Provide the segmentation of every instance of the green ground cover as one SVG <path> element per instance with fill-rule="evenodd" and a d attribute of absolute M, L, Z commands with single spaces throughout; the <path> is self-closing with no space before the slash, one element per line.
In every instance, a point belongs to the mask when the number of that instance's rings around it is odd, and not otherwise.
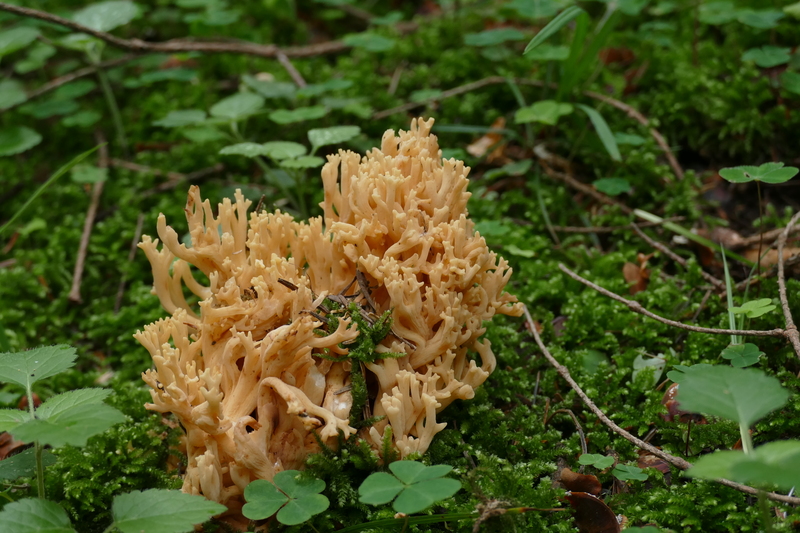
<path fill-rule="evenodd" d="M 474 1 L 411 2 L 160 0 L 114 3 L 108 10 L 87 11 L 88 2 L 27 0 L 18 3 L 124 38 L 155 43 L 190 37 L 186 50 L 128 50 L 47 20 L 0 9 L 0 225 L 10 220 L 60 166 L 102 142 L 108 143 L 45 189 L 0 236 L 0 352 L 16 352 L 44 345 L 67 344 L 77 348 L 77 365 L 32 387 L 41 400 L 73 389 L 104 386 L 113 391 L 107 402 L 128 418 L 80 447 L 60 446 L 44 476 L 47 498 L 63 506 L 78 531 L 103 531 L 112 523 L 111 498 L 135 490 L 180 488 L 179 461 L 172 454 L 181 432 L 142 406 L 151 398 L 139 376 L 152 362 L 131 334 L 166 314 L 151 291 L 152 270 L 142 253 L 129 257 L 138 232 L 152 235 L 160 212 L 180 231 L 188 185 L 198 183 L 213 205 L 240 188 L 248 199 L 304 217 L 321 215 L 319 169 L 325 156 L 343 147 L 362 152 L 378 145 L 385 129 L 407 129 L 412 116 L 434 117 L 443 156 L 461 158 L 472 168 L 470 213 L 487 242 L 515 269 L 508 290 L 527 305 L 548 349 L 603 412 L 629 433 L 692 463 L 716 450 L 731 450 L 748 433 L 755 447 L 800 436 L 799 358 L 785 337 L 741 338 L 684 330 L 646 318 L 568 276 L 559 265 L 666 318 L 708 328 L 740 328 L 767 330 L 786 327 L 778 296 L 773 233 L 764 238 L 763 279 L 744 291 L 760 246 L 751 235 L 784 227 L 800 205 L 794 182 L 730 183 L 719 169 L 772 162 L 800 167 L 800 54 L 796 53 L 800 6 L 789 1 Z M 483 512 L 480 531 L 590 531 L 569 512 L 489 513 L 488 508 L 570 508 L 559 480 L 563 467 L 578 471 L 582 453 L 613 457 L 609 466 L 584 460 L 584 471 L 602 482 L 602 500 L 631 526 L 690 531 L 793 531 L 800 516 L 795 506 L 766 500 L 719 483 L 686 477 L 677 466 L 659 465 L 600 421 L 543 355 L 522 318 L 496 317 L 487 329 L 499 366 L 473 400 L 454 404 L 441 414 L 447 425 L 421 460 L 428 465 L 450 465 L 463 490 L 425 510 L 429 514 Z M 737 420 L 708 408 L 703 423 L 667 420 L 663 397 L 679 365 L 715 364 L 730 368 L 739 356 L 722 351 L 745 341 L 758 347 L 746 364 L 777 379 L 790 396 L 742 432 Z M 356 443 L 309 458 L 308 469 L 325 482 L 330 507 L 307 522 L 321 532 L 394 516 L 392 506 L 370 507 L 359 501 L 358 485 L 380 466 Z M 287 53 L 283 61 L 242 51 L 212 54 L 188 49 L 206 41 L 274 43 Z M 693 232 L 688 239 L 662 223 L 641 229 L 685 260 L 684 266 L 643 239 L 630 225 L 647 222 L 634 209 L 655 215 Z M 3 481 L 0 505 L 36 495 L 35 481 L 24 479 Z M 407 531 L 473 530 L 475 519 L 456 522 L 408 525 Z M 790 263 L 785 277 L 789 310 L 800 312 L 800 285 Z M 308 130 L 353 125 L 334 144 L 316 140 Z M 25 393 L 11 382 L 0 388 L 1 407 L 15 408 Z M 86 251 L 78 252 L 93 194 L 99 198 Z M 769 312 L 731 315 L 728 309 L 764 298 Z M 744 263 L 694 240 L 698 233 L 750 260 Z M 724 287 L 703 277 L 704 271 L 723 281 L 727 266 L 733 287 L 730 305 Z M 795 451 L 777 465 L 800 482 Z M 542 29 L 563 14 L 575 15 L 546 37 Z M 44 92 L 39 88 L 84 69 L 86 74 Z M 77 256 L 86 256 L 77 298 L 74 281 Z M 307 525 L 275 525 L 273 530 L 302 531 Z M 773 481 L 784 496 L 792 485 Z M 789 237 L 787 258 L 799 251 Z M 225 530 L 212 522 L 204 531 Z"/>

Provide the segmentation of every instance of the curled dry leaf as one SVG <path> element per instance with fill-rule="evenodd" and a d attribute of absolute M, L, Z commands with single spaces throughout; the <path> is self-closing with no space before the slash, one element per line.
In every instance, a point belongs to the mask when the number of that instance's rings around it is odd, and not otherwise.
<path fill-rule="evenodd" d="M 595 496 L 599 495 L 602 489 L 602 485 L 596 476 L 577 473 L 568 468 L 563 468 L 561 472 L 561 483 L 567 490 L 572 491 L 586 492 Z"/>
<path fill-rule="evenodd" d="M 702 415 L 686 411 L 680 409 L 680 405 L 677 399 L 679 383 L 673 383 L 666 391 L 662 400 L 662 404 L 667 408 L 667 413 L 660 416 L 667 422 L 673 422 L 677 421 L 683 423 L 687 423 L 691 421 L 697 424 L 706 424 L 707 420 Z"/>
<path fill-rule="evenodd" d="M 581 533 L 620 533 L 621 529 L 620 523 L 615 514 L 604 502 L 591 494 L 583 492 L 570 492 L 565 497 L 573 509 L 573 515 L 575 519 L 575 523 Z"/>
<path fill-rule="evenodd" d="M 631 295 L 644 291 L 648 285 L 650 276 L 650 272 L 647 268 L 647 263 L 653 254 L 646 254 L 639 253 L 637 256 L 637 264 L 628 262 L 623 265 L 623 275 L 625 279 L 631 286 L 629 290 Z"/>
<path fill-rule="evenodd" d="M 466 147 L 466 151 L 471 155 L 475 157 L 483 157 L 491 147 L 495 147 L 487 157 L 487 162 L 492 162 L 504 159 L 505 143 L 501 143 L 503 137 L 500 133 L 490 132 L 485 134 Z M 489 126 L 493 129 L 501 129 L 505 127 L 506 123 L 505 118 L 499 117 Z"/>
<path fill-rule="evenodd" d="M 653 468 L 661 472 L 666 475 L 670 473 L 670 465 L 663 459 L 644 450 L 639 450 L 639 456 L 637 460 L 637 467 L 642 469 L 649 468 Z"/>

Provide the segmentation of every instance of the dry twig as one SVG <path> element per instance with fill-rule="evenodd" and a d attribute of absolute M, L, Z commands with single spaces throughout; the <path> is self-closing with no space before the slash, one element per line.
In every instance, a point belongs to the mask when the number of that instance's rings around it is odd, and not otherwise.
<path fill-rule="evenodd" d="M 277 59 L 281 64 L 290 76 L 294 82 L 299 88 L 303 88 L 307 86 L 306 82 L 298 70 L 294 66 L 286 55 L 286 54 L 280 51 L 275 54 Z"/>
<path fill-rule="evenodd" d="M 626 230 L 630 228 L 629 224 L 624 226 L 594 226 L 590 227 L 582 226 L 552 226 L 553 229 L 561 233 L 583 234 L 590 233 L 610 233 L 621 230 Z M 638 228 L 659 226 L 666 222 L 679 222 L 685 220 L 685 217 L 677 216 L 666 219 L 659 222 L 645 222 L 638 224 Z M 520 224 L 532 224 L 531 222 L 519 220 L 521 221 L 514 221 Z"/>
<path fill-rule="evenodd" d="M 778 283 L 780 300 L 785 320 L 786 330 L 785 336 L 790 340 L 797 356 L 800 357 L 800 335 L 793 319 L 789 306 L 786 289 L 783 252 L 789 234 L 794 226 L 800 218 L 800 212 L 797 212 L 791 219 L 779 237 L 777 242 L 778 264 L 777 262 L 778 272 L 777 281 Z"/>
<path fill-rule="evenodd" d="M 682 458 L 674 456 L 634 436 L 609 419 L 603 412 L 586 394 L 570 375 L 569 369 L 559 363 L 552 355 L 544 344 L 539 334 L 536 326 L 526 306 L 523 306 L 526 319 L 526 327 L 533 336 L 540 350 L 548 361 L 576 393 L 587 407 L 608 427 L 613 431 L 638 447 L 650 453 L 683 470 L 689 469 L 693 465 Z M 716 482 L 749 494 L 757 495 L 760 491 L 754 488 L 724 479 L 720 479 Z M 769 492 L 766 496 L 775 501 L 796 505 L 800 504 L 800 498 Z"/>

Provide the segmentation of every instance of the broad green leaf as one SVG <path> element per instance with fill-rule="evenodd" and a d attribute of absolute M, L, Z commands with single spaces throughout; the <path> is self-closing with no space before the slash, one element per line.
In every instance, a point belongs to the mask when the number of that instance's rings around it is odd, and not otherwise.
<path fill-rule="evenodd" d="M 12 430 L 12 435 L 24 442 L 38 441 L 40 444 L 58 447 L 65 445 L 84 446 L 89 438 L 105 431 L 116 424 L 125 421 L 126 417 L 118 410 L 101 402 L 100 404 L 80 404 L 63 410 L 46 420 L 37 419 L 25 422 Z"/>
<path fill-rule="evenodd" d="M 785 167 L 769 171 L 761 176 L 759 180 L 766 183 L 774 184 L 783 183 L 793 178 L 798 173 L 798 169 L 794 167 Z"/>
<path fill-rule="evenodd" d="M 196 143 L 203 143 L 227 139 L 227 136 L 222 132 L 216 128 L 212 127 L 188 127 L 180 130 L 181 135 Z"/>
<path fill-rule="evenodd" d="M 293 470 L 288 470 L 276 474 L 272 482 L 290 498 L 299 498 L 310 495 L 318 494 L 324 490 L 326 485 L 325 482 L 319 479 L 308 478 L 304 478 L 299 471 Z"/>
<path fill-rule="evenodd" d="M 772 303 L 772 299 L 768 298 L 761 299 L 746 302 L 740 307 L 731 307 L 730 312 L 737 314 L 744 314 L 749 318 L 756 318 L 768 313 L 777 308 L 777 306 Z"/>
<path fill-rule="evenodd" d="M 12 481 L 22 477 L 34 477 L 36 470 L 35 448 L 30 448 L 20 453 L 4 459 L 0 461 L 0 480 L 7 481 Z M 45 449 L 42 454 L 42 462 L 45 467 L 52 465 L 57 461 L 55 455 Z"/>
<path fill-rule="evenodd" d="M 638 146 L 643 145 L 646 141 L 646 139 L 640 135 L 623 133 L 619 132 L 615 132 L 614 135 L 617 145 L 625 145 Z"/>
<path fill-rule="evenodd" d="M 30 414 L 25 411 L 17 409 L 0 409 L 0 432 L 5 431 L 10 431 L 21 424 L 29 420 L 30 420 Z"/>
<path fill-rule="evenodd" d="M 572 113 L 574 109 L 571 104 L 559 103 L 553 100 L 544 100 L 525 107 L 520 108 L 515 114 L 515 122 L 519 124 L 534 122 L 538 122 L 550 125 L 555 125 L 561 116 L 567 115 Z"/>
<path fill-rule="evenodd" d="M 765 355 L 765 353 L 760 351 L 756 345 L 749 343 L 744 344 L 730 345 L 721 351 L 721 356 L 724 358 L 730 360 L 732 366 L 739 368 L 747 367 L 757 363 L 761 356 Z"/>
<path fill-rule="evenodd" d="M 88 127 L 94 124 L 100 120 L 102 116 L 99 112 L 92 110 L 87 110 L 81 111 L 65 117 L 61 120 L 61 124 L 67 127 L 71 127 L 75 126 L 80 127 Z"/>
<path fill-rule="evenodd" d="M 793 440 L 773 442 L 757 447 L 750 456 L 740 451 L 719 451 L 701 456 L 687 472 L 688 476 L 706 479 L 718 479 L 723 478 L 742 483 L 760 486 L 776 486 L 783 490 L 789 490 L 793 487 L 800 486 L 800 442 Z"/>
<path fill-rule="evenodd" d="M 220 155 L 241 155 L 249 158 L 253 158 L 269 154 L 263 145 L 251 142 L 245 142 L 224 147 L 219 152 Z"/>
<path fill-rule="evenodd" d="M 279 124 L 287 124 L 320 118 L 326 115 L 328 111 L 324 106 L 311 106 L 309 107 L 301 107 L 293 110 L 281 109 L 274 111 L 268 115 L 270 119 Z"/>
<path fill-rule="evenodd" d="M 291 499 L 277 512 L 277 520 L 281 523 L 290 526 L 300 524 L 309 520 L 312 516 L 323 512 L 329 508 L 330 502 L 328 498 L 320 494 L 313 494 L 297 499 Z"/>
<path fill-rule="evenodd" d="M 299 97 L 309 97 L 318 96 L 333 91 L 348 89 L 353 85 L 353 81 L 348 79 L 332 79 L 325 82 L 317 84 L 310 84 L 298 90 L 296 95 Z"/>
<path fill-rule="evenodd" d="M 621 155 L 617 146 L 616 141 L 608 125 L 602 115 L 594 109 L 588 106 L 581 104 L 577 104 L 577 107 L 583 110 L 589 117 L 607 152 L 614 161 L 621 161 Z"/>
<path fill-rule="evenodd" d="M 428 466 L 423 470 L 414 475 L 412 483 L 416 483 L 445 476 L 453 470 L 453 467 L 449 465 L 431 465 L 433 466 Z"/>
<path fill-rule="evenodd" d="M 75 533 L 67 514 L 58 504 L 45 500 L 33 498 L 27 498 L 6 504 L 0 513 L 0 522 L 2 526 L 3 533 Z"/>
<path fill-rule="evenodd" d="M 12 53 L 27 46 L 38 38 L 40 31 L 36 28 L 24 26 L 0 31 L 0 59 L 4 56 Z"/>
<path fill-rule="evenodd" d="M 402 12 L 398 11 L 391 11 L 384 16 L 373 17 L 369 19 L 369 23 L 375 25 L 384 26 L 388 26 L 393 25 L 401 21 L 404 17 Z"/>
<path fill-rule="evenodd" d="M 452 496 L 461 489 L 461 484 L 458 480 L 447 478 L 436 478 L 412 484 L 400 493 L 393 505 L 395 511 L 406 514 L 413 514 L 421 511 L 429 507 L 434 503 L 448 498 Z"/>
<path fill-rule="evenodd" d="M 307 135 L 312 147 L 312 154 L 320 147 L 329 145 L 338 144 L 348 141 L 360 134 L 361 130 L 359 126 L 335 126 L 331 127 L 318 129 L 312 129 L 308 131 Z"/>
<path fill-rule="evenodd" d="M 304 155 L 308 152 L 304 145 L 295 142 L 285 141 L 270 141 L 262 145 L 266 151 L 266 155 L 270 158 L 277 161 L 299 157 Z"/>
<path fill-rule="evenodd" d="M 426 469 L 426 466 L 416 461 L 395 461 L 389 465 L 389 468 L 394 475 L 403 483 L 408 484 L 415 482 L 415 478 Z"/>
<path fill-rule="evenodd" d="M 81 52 L 95 54 L 100 51 L 105 47 L 105 42 L 93 36 L 83 33 L 73 33 L 64 37 L 58 41 L 62 47 Z"/>
<path fill-rule="evenodd" d="M 793 17 L 796 19 L 800 19 L 800 2 L 796 2 L 798 3 L 791 4 L 783 7 L 783 11 L 788 15 Z"/>
<path fill-rule="evenodd" d="M 645 481 L 649 476 L 643 472 L 642 468 L 619 464 L 612 471 L 612 475 L 621 481 L 634 480 Z"/>
<path fill-rule="evenodd" d="M 303 156 L 295 159 L 286 159 L 281 161 L 280 165 L 285 168 L 303 169 L 308 168 L 315 168 L 325 164 L 325 160 L 316 156 Z"/>
<path fill-rule="evenodd" d="M 439 89 L 422 89 L 412 92 L 409 98 L 410 101 L 418 103 L 440 98 L 443 92 Z"/>
<path fill-rule="evenodd" d="M 779 20 L 785 16 L 783 11 L 766 9 L 764 10 L 742 9 L 737 12 L 736 18 L 739 22 L 757 29 L 770 29 L 776 27 Z"/>
<path fill-rule="evenodd" d="M 24 126 L 13 126 L 0 130 L 0 156 L 14 155 L 25 151 L 39 144 L 42 140 L 42 136 L 34 130 Z"/>
<path fill-rule="evenodd" d="M 171 111 L 163 118 L 153 122 L 153 125 L 169 128 L 179 127 L 201 123 L 206 120 L 207 115 L 205 111 L 196 109 L 188 109 L 186 110 L 177 110 Z"/>
<path fill-rule="evenodd" d="M 592 184 L 595 188 L 595 189 L 610 196 L 616 196 L 620 194 L 630 192 L 631 186 L 627 180 L 623 178 L 602 178 L 594 181 Z"/>
<path fill-rule="evenodd" d="M 784 164 L 779 162 L 766 163 L 758 167 L 752 166 L 743 166 L 721 169 L 719 175 L 728 181 L 735 183 L 742 183 L 756 180 L 768 183 L 782 183 L 789 180 L 798 173 L 798 169 L 794 167 L 784 167 Z"/>
<path fill-rule="evenodd" d="M 696 365 L 687 369 L 680 381 L 680 401 L 682 409 L 721 417 L 737 422 L 743 426 L 748 427 L 772 411 L 783 406 L 789 398 L 789 392 L 782 387 L 779 380 L 755 369 L 746 369 L 723 366 Z"/>
<path fill-rule="evenodd" d="M 392 501 L 406 486 L 394 476 L 384 472 L 378 472 L 372 474 L 365 479 L 358 489 L 360 502 L 371 505 L 381 505 Z"/>
<path fill-rule="evenodd" d="M 72 181 L 78 183 L 99 183 L 107 180 L 108 176 L 108 168 L 102 168 L 91 165 L 76 165 L 71 172 Z"/>
<path fill-rule="evenodd" d="M 469 33 L 464 36 L 464 45 L 481 47 L 498 45 L 510 41 L 519 41 L 525 39 L 525 33 L 515 28 L 507 27 L 487 30 L 477 33 Z"/>
<path fill-rule="evenodd" d="M 100 404 L 111 395 L 111 390 L 98 388 L 89 388 L 68 391 L 50 398 L 41 404 L 36 410 L 36 417 L 40 419 L 45 419 L 56 418 L 69 409 L 81 405 L 87 405 Z"/>
<path fill-rule="evenodd" d="M 263 96 L 252 93 L 239 93 L 234 95 L 224 98 L 211 107 L 209 111 L 210 115 L 219 118 L 235 121 L 243 119 L 256 113 L 263 108 L 265 101 Z"/>
<path fill-rule="evenodd" d="M 91 4 L 75 13 L 72 18 L 75 22 L 92 29 L 96 31 L 107 32 L 126 24 L 139 16 L 141 11 L 138 5 L 131 1 L 127 0 L 113 0 L 109 1 Z"/>
<path fill-rule="evenodd" d="M 717 25 L 727 23 L 735 20 L 739 11 L 733 3 L 729 1 L 715 1 L 701 4 L 699 8 L 699 21 L 705 24 Z"/>
<path fill-rule="evenodd" d="M 59 87 L 53 94 L 53 98 L 58 100 L 78 98 L 87 94 L 96 88 L 97 88 L 97 84 L 93 81 L 85 79 L 81 79 Z"/>
<path fill-rule="evenodd" d="M 115 527 L 124 533 L 183 533 L 193 530 L 193 526 L 207 521 L 214 515 L 219 514 L 227 510 L 225 506 L 208 500 L 202 496 L 185 494 L 179 491 L 152 489 L 144 491 L 135 491 L 115 497 L 112 506 L 112 511 Z"/>
<path fill-rule="evenodd" d="M 289 501 L 289 498 L 272 483 L 266 480 L 256 480 L 248 484 L 244 491 L 244 495 L 247 502 L 242 508 L 242 512 L 244 516 L 252 520 L 260 520 L 268 518 L 273 515 L 284 505 Z"/>
<path fill-rule="evenodd" d="M 0 82 L 0 110 L 6 109 L 19 104 L 27 100 L 27 95 L 22 85 L 18 80 L 8 79 Z"/>
<path fill-rule="evenodd" d="M 583 465 L 591 465 L 600 470 L 604 470 L 614 464 L 614 458 L 609 456 L 605 456 L 600 454 L 584 454 L 579 457 L 579 463 Z"/>
<path fill-rule="evenodd" d="M 780 79 L 782 87 L 788 91 L 796 94 L 800 94 L 800 73 L 788 70 L 781 74 Z"/>
<path fill-rule="evenodd" d="M 523 55 L 528 53 L 546 40 L 569 22 L 580 14 L 586 11 L 576 6 L 570 6 L 562 12 L 551 21 L 529 42 L 524 51 Z"/>
<path fill-rule="evenodd" d="M 564 45 L 553 45 L 546 43 L 538 46 L 524 55 L 530 60 L 547 61 L 545 60 L 564 61 L 569 57 L 569 47 Z"/>
<path fill-rule="evenodd" d="M 0 353 L 0 382 L 10 382 L 21 386 L 26 389 L 32 384 L 38 381 L 54 375 L 74 366 L 76 355 L 75 348 L 65 345 L 56 345 L 35 348 L 30 350 L 13 353 Z"/>
<path fill-rule="evenodd" d="M 242 82 L 265 98 L 293 98 L 297 89 L 293 83 L 288 82 L 270 81 L 259 80 L 249 75 L 242 75 Z"/>
<path fill-rule="evenodd" d="M 41 103 L 30 102 L 20 107 L 19 112 L 30 115 L 38 119 L 43 119 L 55 116 L 66 115 L 76 112 L 79 108 L 78 103 L 73 100 L 65 100 L 51 99 Z"/>
<path fill-rule="evenodd" d="M 26 74 L 42 67 L 46 64 L 46 61 L 56 53 L 56 48 L 48 44 L 42 43 L 37 43 L 28 50 L 26 58 L 15 63 L 14 68 L 15 72 L 19 74 Z"/>
<path fill-rule="evenodd" d="M 342 40 L 345 45 L 366 50 L 372 52 L 384 52 L 390 50 L 395 47 L 397 40 L 369 32 L 362 32 L 353 34 L 346 35 Z"/>
<path fill-rule="evenodd" d="M 758 66 L 764 68 L 774 67 L 788 62 L 791 57 L 790 55 L 791 49 L 787 47 L 778 47 L 766 45 L 765 46 L 750 49 L 743 53 L 742 58 L 743 61 L 753 61 Z"/>

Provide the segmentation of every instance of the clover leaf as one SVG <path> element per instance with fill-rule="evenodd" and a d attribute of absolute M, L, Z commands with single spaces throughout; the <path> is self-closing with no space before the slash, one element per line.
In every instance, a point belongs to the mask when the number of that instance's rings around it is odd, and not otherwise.
<path fill-rule="evenodd" d="M 460 490 L 461 486 L 460 482 L 454 479 L 443 477 L 453 469 L 450 465 L 443 465 L 426 466 L 415 461 L 397 461 L 390 464 L 389 468 L 394 475 L 383 472 L 375 473 L 366 478 L 359 488 L 360 502 L 372 505 L 382 505 L 394 500 L 393 507 L 395 511 L 406 514 L 413 514 L 430 507 L 433 503 L 450 497 Z"/>
<path fill-rule="evenodd" d="M 721 169 L 719 175 L 728 181 L 735 183 L 743 183 L 751 181 L 759 181 L 774 184 L 786 182 L 797 174 L 800 171 L 794 167 L 784 167 L 784 163 L 778 162 L 772 162 L 757 166 L 743 166 Z"/>
<path fill-rule="evenodd" d="M 302 477 L 300 472 L 295 470 L 288 470 L 276 474 L 272 482 L 265 480 L 255 480 L 245 488 L 245 498 L 247 502 L 241 510 L 245 517 L 255 520 L 268 518 L 277 512 L 277 520 L 284 525 L 296 525 L 307 521 L 313 516 L 326 510 L 330 503 L 327 497 L 318 493 L 325 489 L 326 483 L 321 480 Z"/>
<path fill-rule="evenodd" d="M 609 456 L 605 456 L 600 454 L 583 454 L 579 457 L 578 462 L 582 465 L 590 465 L 600 470 L 604 470 L 609 467 L 614 463 L 614 458 Z"/>
<path fill-rule="evenodd" d="M 726 359 L 730 360 L 732 367 L 742 368 L 756 363 L 763 354 L 756 345 L 749 343 L 744 344 L 730 345 L 721 352 L 721 356 Z"/>
<path fill-rule="evenodd" d="M 637 467 L 625 465 L 618 465 L 612 470 L 612 475 L 621 481 L 634 480 L 644 481 L 648 479 L 648 475 L 644 473 L 642 469 Z"/>
<path fill-rule="evenodd" d="M 733 314 L 744 314 L 749 318 L 756 318 L 768 313 L 777 308 L 772 302 L 772 299 L 768 298 L 764 298 L 762 299 L 754 300 L 746 302 L 740 307 L 731 307 L 730 310 Z"/>

